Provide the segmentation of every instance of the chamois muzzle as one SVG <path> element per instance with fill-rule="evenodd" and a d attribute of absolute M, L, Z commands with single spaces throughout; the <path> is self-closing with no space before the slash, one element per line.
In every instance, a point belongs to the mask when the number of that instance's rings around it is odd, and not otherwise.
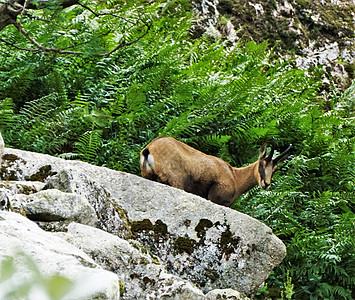
<path fill-rule="evenodd" d="M 267 190 L 270 186 L 271 185 L 265 182 L 261 182 L 261 183 L 260 187 L 265 190 Z"/>

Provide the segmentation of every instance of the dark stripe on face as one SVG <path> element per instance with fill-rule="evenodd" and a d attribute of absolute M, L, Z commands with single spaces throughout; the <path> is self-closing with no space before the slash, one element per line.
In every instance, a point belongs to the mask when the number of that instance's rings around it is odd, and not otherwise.
<path fill-rule="evenodd" d="M 259 172 L 261 179 L 261 180 L 265 180 L 265 174 L 264 161 L 262 161 L 264 160 L 260 161 L 259 168 Z"/>

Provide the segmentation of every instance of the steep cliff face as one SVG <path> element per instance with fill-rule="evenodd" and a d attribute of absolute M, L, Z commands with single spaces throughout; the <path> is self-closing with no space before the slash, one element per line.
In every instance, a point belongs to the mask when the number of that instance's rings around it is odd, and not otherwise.
<path fill-rule="evenodd" d="M 194 1 L 199 18 L 201 27 L 210 32 L 211 26 L 228 36 L 232 42 L 240 40 L 253 40 L 257 42 L 268 40 L 271 46 L 277 45 L 277 49 L 281 56 L 294 57 L 296 66 L 302 69 L 307 69 L 315 67 L 322 67 L 326 72 L 325 84 L 333 77 L 340 88 L 345 88 L 349 86 L 355 74 L 355 41 L 354 37 L 355 27 L 355 6 L 354 1 L 348 0 L 325 1 L 321 0 L 310 1 L 306 0 L 278 0 L 274 1 L 234 0 L 217 0 L 213 1 Z"/>
<path fill-rule="evenodd" d="M 246 215 L 177 189 L 125 173 L 119 172 L 77 161 L 67 161 L 46 155 L 11 149 L 5 149 L 1 171 L 0 198 L 1 209 L 13 213 L 1 213 L 0 250 L 0 261 L 9 256 L 14 244 L 18 250 L 34 255 L 44 272 L 49 273 L 61 270 L 66 275 L 66 269 L 55 254 L 61 238 L 74 265 L 79 265 L 78 278 L 91 261 L 93 270 L 87 272 L 95 274 L 102 272 L 114 282 L 114 276 L 103 271 L 115 272 L 124 287 L 123 299 L 159 299 L 167 293 L 173 298 L 189 297 L 193 299 L 216 299 L 222 295 L 253 294 L 259 289 L 274 267 L 282 261 L 286 253 L 285 245 L 262 223 Z M 109 285 L 99 293 L 109 294 L 118 289 L 117 284 Z M 23 223 L 24 230 L 12 230 L 12 223 Z M 52 255 L 56 256 L 49 269 L 45 266 Z M 11 245 L 5 242 L 9 233 L 12 237 Z M 44 240 L 36 243 L 36 237 L 42 236 Z M 52 244 L 50 235 L 55 235 L 55 244 Z M 42 246 L 43 252 L 49 255 L 38 254 Z"/>

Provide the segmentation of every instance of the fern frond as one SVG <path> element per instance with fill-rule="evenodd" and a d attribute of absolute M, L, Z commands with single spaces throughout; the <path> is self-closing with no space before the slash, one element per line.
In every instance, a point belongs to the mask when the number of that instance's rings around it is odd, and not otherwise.
<path fill-rule="evenodd" d="M 77 152 L 81 155 L 83 160 L 89 162 L 93 161 L 97 154 L 97 150 L 101 145 L 102 141 L 101 139 L 102 131 L 98 130 L 91 130 L 93 131 L 88 131 L 83 134 L 78 140 L 75 144 L 75 148 Z"/>
<path fill-rule="evenodd" d="M 34 123 L 39 122 L 43 123 L 49 118 L 50 118 L 52 113 L 57 109 L 57 105 L 58 95 L 55 93 L 49 95 L 26 103 L 20 111 L 18 116 L 17 121 L 21 123 L 25 126 L 32 126 Z"/>
<path fill-rule="evenodd" d="M 0 98 L 4 98 L 9 97 L 17 100 L 26 93 L 26 92 L 31 86 L 32 81 L 36 76 L 34 68 L 31 66 L 23 68 L 15 68 L 10 71 L 6 72 L 0 72 L 0 83 L 1 81 L 0 90 Z"/>
<path fill-rule="evenodd" d="M 6 127 L 12 124 L 12 123 L 14 119 L 14 110 L 13 112 L 14 107 L 11 99 L 9 98 L 5 98 L 5 99 L 0 101 L 0 127 Z"/>

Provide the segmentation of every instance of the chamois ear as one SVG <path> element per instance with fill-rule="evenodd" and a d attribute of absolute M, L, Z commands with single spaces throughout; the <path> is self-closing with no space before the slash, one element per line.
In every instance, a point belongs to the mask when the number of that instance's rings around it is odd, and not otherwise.
<path fill-rule="evenodd" d="M 274 152 L 275 148 L 275 141 L 273 136 L 272 141 L 271 150 L 269 154 L 265 160 L 267 161 L 265 162 L 269 162 L 267 163 L 271 162 Z"/>
<path fill-rule="evenodd" d="M 281 162 L 285 159 L 287 158 L 290 153 L 289 153 L 292 147 L 292 145 L 291 143 L 285 151 L 284 151 L 278 156 L 273 160 L 273 164 L 274 166 Z"/>
<path fill-rule="evenodd" d="M 267 143 L 264 144 L 264 145 L 260 147 L 259 160 L 265 158 L 266 154 L 267 147 Z"/>
<path fill-rule="evenodd" d="M 268 162 L 270 162 L 274 153 L 275 145 L 275 141 L 273 136 L 272 141 L 271 150 L 268 156 L 266 158 L 266 154 L 268 145 L 266 142 L 260 149 L 259 159 L 264 159 Z"/>

